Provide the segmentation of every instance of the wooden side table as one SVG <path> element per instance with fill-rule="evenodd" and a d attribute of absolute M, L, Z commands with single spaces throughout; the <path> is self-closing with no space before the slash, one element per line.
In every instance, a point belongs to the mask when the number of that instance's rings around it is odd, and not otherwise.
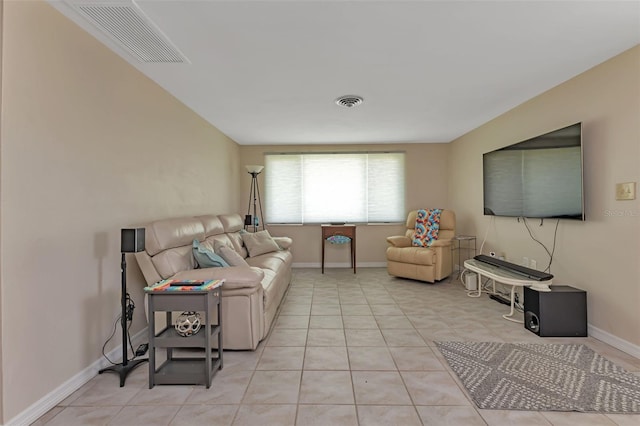
<path fill-rule="evenodd" d="M 221 285 L 223 280 L 217 286 L 206 290 L 178 291 L 146 291 L 148 295 L 149 331 L 149 388 L 153 388 L 155 384 L 203 384 L 209 389 L 214 374 L 223 366 Z M 204 322 L 199 332 L 194 335 L 187 337 L 179 336 L 172 323 L 172 311 L 198 311 L 204 313 Z M 205 348 L 205 358 L 183 357 L 173 357 L 173 348 Z M 166 327 L 155 333 L 155 312 L 166 311 Z M 167 352 L 167 359 L 163 364 L 156 368 L 156 349 L 165 348 Z M 212 357 L 212 343 L 217 334 L 218 341 L 217 357 Z M 211 310 L 217 307 L 217 323 L 213 324 L 211 320 Z"/>
<path fill-rule="evenodd" d="M 322 233 L 322 273 L 324 273 L 325 255 L 325 245 L 328 238 L 334 236 L 342 236 L 350 238 L 351 262 L 354 274 L 356 273 L 356 225 L 350 224 L 336 225 L 325 224 L 321 225 Z"/>

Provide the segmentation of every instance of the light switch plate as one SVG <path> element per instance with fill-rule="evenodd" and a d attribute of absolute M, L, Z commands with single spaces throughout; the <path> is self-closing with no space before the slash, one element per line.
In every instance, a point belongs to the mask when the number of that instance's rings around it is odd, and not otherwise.
<path fill-rule="evenodd" d="M 636 197 L 636 182 L 627 182 L 625 183 L 620 183 L 616 184 L 616 200 L 634 200 Z"/>

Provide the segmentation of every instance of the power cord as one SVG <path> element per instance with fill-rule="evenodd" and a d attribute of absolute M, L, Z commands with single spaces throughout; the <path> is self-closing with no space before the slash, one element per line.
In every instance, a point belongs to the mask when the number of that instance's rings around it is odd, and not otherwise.
<path fill-rule="evenodd" d="M 487 226 L 483 240 L 481 244 L 480 250 L 480 254 L 484 253 L 483 252 L 483 248 L 485 244 L 491 225 L 493 224 L 495 220 L 495 216 L 491 216 L 491 219 L 489 225 Z"/>
<path fill-rule="evenodd" d="M 131 297 L 129 293 L 127 293 L 125 297 L 126 303 L 125 301 L 126 309 L 126 317 L 127 321 L 132 321 L 133 319 L 133 313 L 135 309 L 135 304 Z"/>
<path fill-rule="evenodd" d="M 132 354 L 134 354 L 133 358 L 126 360 L 131 361 L 144 354 L 147 351 L 141 352 L 139 347 L 138 350 L 134 350 L 132 344 L 130 332 L 130 329 L 132 325 L 134 310 L 135 312 L 135 303 L 128 292 L 125 296 L 125 316 L 127 324 L 126 332 L 127 336 L 127 341 L 122 343 L 128 345 Z M 117 325 L 121 322 L 122 315 L 119 315 L 115 321 L 112 333 L 104 343 L 102 349 L 102 355 L 107 361 L 113 365 L 118 365 L 114 362 L 106 355 L 105 349 L 107 345 L 114 337 L 117 329 Z"/>
<path fill-rule="evenodd" d="M 553 246 L 551 251 L 541 242 L 533 236 L 531 229 L 530 229 L 526 218 L 523 217 L 523 222 L 529 234 L 533 241 L 537 242 L 538 244 L 542 246 L 549 256 L 549 263 L 543 271 L 551 273 L 551 266 L 553 258 L 555 252 L 556 244 L 557 232 L 559 223 L 559 219 L 556 220 L 556 224 L 554 232 Z"/>
<path fill-rule="evenodd" d="M 102 349 L 102 354 L 105 359 L 112 365 L 116 365 L 117 364 L 110 359 L 109 359 L 105 352 L 105 349 L 110 340 L 114 337 L 116 332 L 118 323 L 121 321 L 121 315 L 115 320 L 113 330 L 111 334 L 108 339 L 104 342 Z"/>

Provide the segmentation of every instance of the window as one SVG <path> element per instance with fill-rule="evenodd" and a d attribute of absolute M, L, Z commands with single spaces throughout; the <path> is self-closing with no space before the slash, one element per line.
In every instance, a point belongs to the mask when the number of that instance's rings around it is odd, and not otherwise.
<path fill-rule="evenodd" d="M 266 222 L 271 223 L 315 223 L 338 222 L 361 223 L 404 222 L 405 218 L 404 169 L 404 153 L 349 153 L 267 154 L 265 158 L 266 210 Z"/>

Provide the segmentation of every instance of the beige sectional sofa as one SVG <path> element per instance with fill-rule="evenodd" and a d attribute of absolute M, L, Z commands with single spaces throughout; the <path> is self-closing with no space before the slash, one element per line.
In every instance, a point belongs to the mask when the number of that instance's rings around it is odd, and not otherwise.
<path fill-rule="evenodd" d="M 279 305 L 291 281 L 292 273 L 292 255 L 288 248 L 291 242 L 288 238 L 273 238 L 281 249 L 249 258 L 242 234 L 244 222 L 239 214 L 222 214 L 160 220 L 146 225 L 146 250 L 135 255 L 148 286 L 163 279 L 225 279 L 222 293 L 223 333 L 223 344 L 225 349 L 255 349 L 259 343 L 268 333 Z M 211 246 L 223 244 L 232 248 L 247 262 L 248 266 L 240 266 L 197 268 L 192 251 L 192 244 L 194 239 Z"/>

